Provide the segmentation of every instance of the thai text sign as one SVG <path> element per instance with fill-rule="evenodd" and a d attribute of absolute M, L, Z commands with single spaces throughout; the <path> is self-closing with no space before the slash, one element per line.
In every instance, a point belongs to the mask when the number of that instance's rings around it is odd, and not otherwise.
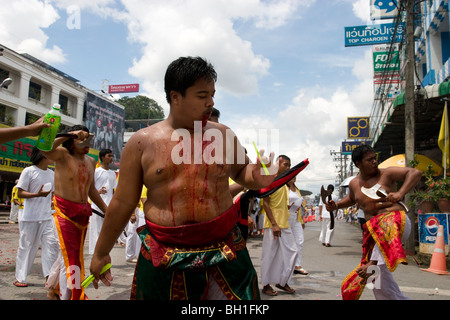
<path fill-rule="evenodd" d="M 123 84 L 121 85 L 110 85 L 109 88 L 109 93 L 124 93 L 139 92 L 139 84 Z"/>
<path fill-rule="evenodd" d="M 345 46 L 358 46 L 379 44 L 386 43 L 391 43 L 395 34 L 394 42 L 401 42 L 403 37 L 404 29 L 403 23 L 396 28 L 395 23 L 388 23 L 386 24 L 363 25 L 361 26 L 345 27 Z"/>
<path fill-rule="evenodd" d="M 364 141 L 343 141 L 342 144 L 341 149 L 341 153 L 344 155 L 351 155 L 353 150 L 357 147 L 361 146 L 362 145 L 369 145 L 369 147 L 372 143 L 372 141 L 371 140 L 368 140 Z"/>

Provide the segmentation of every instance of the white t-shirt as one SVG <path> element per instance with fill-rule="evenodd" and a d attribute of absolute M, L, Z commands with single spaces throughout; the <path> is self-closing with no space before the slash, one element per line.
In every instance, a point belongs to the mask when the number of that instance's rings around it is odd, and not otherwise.
<path fill-rule="evenodd" d="M 45 197 L 28 198 L 24 199 L 24 208 L 22 214 L 19 215 L 19 221 L 43 221 L 52 219 L 52 210 L 51 206 L 52 198 L 52 194 L 54 190 L 54 172 L 50 169 L 43 170 L 34 165 L 26 168 L 21 173 L 17 187 L 25 191 L 32 193 L 37 193 L 43 185 L 50 182 L 52 186 L 51 192 Z"/>
<path fill-rule="evenodd" d="M 289 210 L 290 213 L 292 214 L 297 213 L 298 210 L 302 204 L 303 200 L 303 198 L 299 196 L 297 192 L 295 191 L 289 190 L 289 205 L 291 206 Z"/>
<path fill-rule="evenodd" d="M 100 194 L 101 198 L 102 198 L 106 205 L 108 205 L 112 199 L 113 195 L 113 190 L 117 187 L 117 183 L 116 174 L 111 170 L 106 170 L 102 167 L 98 167 L 95 171 L 94 175 L 95 187 L 98 191 L 104 186 L 108 192 L 104 194 Z M 92 208 L 98 211 L 101 211 L 95 203 L 92 203 Z"/>
<path fill-rule="evenodd" d="M 330 213 L 331 212 L 327 211 L 325 204 L 323 202 L 321 197 L 320 196 L 319 209 L 321 205 L 322 206 L 322 210 L 321 215 L 322 213 L 322 218 L 332 218 L 330 217 Z M 338 200 L 338 198 L 332 194 L 332 196 L 331 197 L 334 202 L 337 202 Z"/>

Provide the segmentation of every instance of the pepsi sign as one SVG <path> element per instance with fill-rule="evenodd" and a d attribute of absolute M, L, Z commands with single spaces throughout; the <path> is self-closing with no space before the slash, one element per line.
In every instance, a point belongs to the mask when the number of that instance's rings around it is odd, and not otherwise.
<path fill-rule="evenodd" d="M 441 214 L 437 213 L 435 214 L 419 214 L 419 242 L 427 244 L 434 244 L 436 240 L 439 225 L 444 225 L 444 235 L 445 243 L 448 244 L 448 221 L 447 214 Z"/>

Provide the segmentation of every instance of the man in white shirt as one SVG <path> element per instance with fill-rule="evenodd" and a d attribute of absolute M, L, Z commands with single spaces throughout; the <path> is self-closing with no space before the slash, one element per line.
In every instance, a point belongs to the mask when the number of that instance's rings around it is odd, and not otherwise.
<path fill-rule="evenodd" d="M 319 208 L 319 219 L 322 223 L 321 234 L 320 232 L 319 240 L 323 245 L 327 247 L 331 247 L 331 241 L 333 236 L 334 230 L 335 229 L 331 229 L 331 219 L 330 212 L 327 211 L 323 202 L 321 198 L 320 197 Z M 333 185 L 329 185 L 327 189 L 332 189 L 330 190 L 334 191 L 334 187 Z M 337 201 L 337 197 L 333 195 L 332 196 L 333 201 Z"/>
<path fill-rule="evenodd" d="M 101 149 L 99 155 L 101 166 L 96 169 L 94 175 L 95 186 L 106 205 L 109 204 L 113 196 L 114 190 L 117 186 L 117 180 L 115 172 L 110 169 L 110 166 L 113 160 L 113 154 L 111 149 Z M 98 237 L 103 224 L 103 218 L 95 213 L 90 217 L 89 232 L 89 254 L 93 254 Z M 92 209 L 104 214 L 95 203 L 92 203 Z"/>
<path fill-rule="evenodd" d="M 16 261 L 16 280 L 13 285 L 20 287 L 27 287 L 26 279 L 40 246 L 42 247 L 42 270 L 45 278 L 49 275 L 50 269 L 57 258 L 59 250 L 59 243 L 56 237 L 53 223 L 51 202 L 53 198 L 51 194 L 54 189 L 54 172 L 48 168 L 53 162 L 42 155 L 35 146 L 32 151 L 30 159 L 33 165 L 24 169 L 20 176 L 17 186 L 18 190 L 18 196 L 24 199 L 24 207 L 23 211 L 19 216 L 19 231 L 20 235 L 19 244 Z"/>

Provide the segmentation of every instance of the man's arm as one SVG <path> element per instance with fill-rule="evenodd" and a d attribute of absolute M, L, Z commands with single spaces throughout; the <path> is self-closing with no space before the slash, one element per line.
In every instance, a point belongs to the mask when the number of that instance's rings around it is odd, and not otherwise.
<path fill-rule="evenodd" d="M 122 232 L 135 209 L 141 195 L 143 182 L 142 178 L 143 174 L 141 163 L 141 152 L 137 144 L 138 134 L 135 134 L 127 143 L 122 153 L 120 175 L 125 178 L 120 179 L 115 193 L 106 211 L 102 229 L 98 239 L 93 257 L 91 262 L 90 269 L 95 278 L 93 287 L 98 288 L 98 280 L 100 279 L 108 286 L 110 285 L 111 275 L 108 269 L 101 277 L 99 274 L 104 265 L 111 262 L 109 254 L 121 232 Z"/>
<path fill-rule="evenodd" d="M 392 167 L 385 169 L 385 174 L 387 174 L 393 183 L 400 181 L 403 181 L 403 184 L 397 192 L 391 192 L 386 196 L 386 201 L 392 202 L 396 202 L 401 201 L 408 192 L 415 187 L 420 180 L 422 175 L 421 171 L 417 169 L 408 167 Z"/>
<path fill-rule="evenodd" d="M 0 144 L 5 143 L 9 141 L 16 140 L 25 137 L 31 136 L 35 136 L 39 135 L 42 129 L 51 125 L 44 123 L 43 122 L 44 117 L 42 117 L 32 124 L 27 125 L 18 127 L 4 128 L 0 129 Z"/>
<path fill-rule="evenodd" d="M 43 187 L 43 184 L 40 189 L 37 193 L 32 193 L 27 191 L 20 188 L 18 188 L 18 190 L 17 194 L 19 198 L 27 199 L 30 198 L 42 197 L 46 197 L 51 191 L 46 192 L 42 191 Z"/>
<path fill-rule="evenodd" d="M 263 199 L 263 207 L 266 213 L 266 218 L 270 221 L 272 225 L 272 229 L 274 237 L 282 236 L 281 235 L 281 229 L 278 225 L 275 219 L 271 210 L 270 203 L 270 197 L 266 197 L 264 198 Z"/>

